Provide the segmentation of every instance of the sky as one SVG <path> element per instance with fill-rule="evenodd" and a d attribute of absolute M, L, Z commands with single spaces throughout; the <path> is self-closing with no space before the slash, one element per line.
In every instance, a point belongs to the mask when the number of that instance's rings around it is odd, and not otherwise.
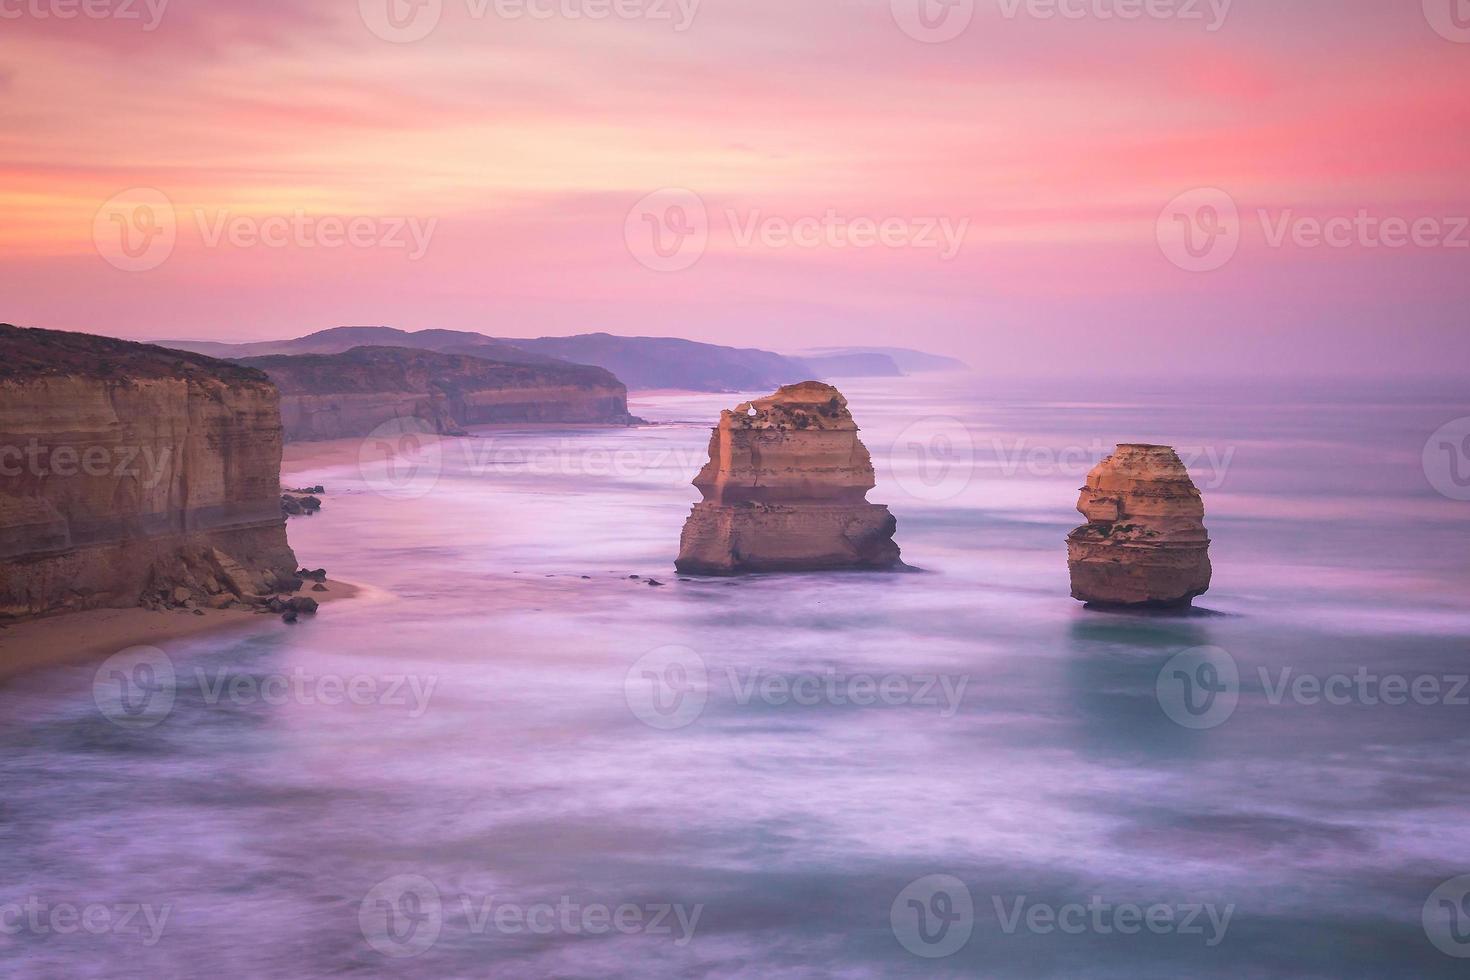
<path fill-rule="evenodd" d="M 0 321 L 145 339 L 264 340 L 343 325 L 468 329 L 508 337 L 608 331 L 788 350 L 847 344 L 910 346 L 958 356 L 994 375 L 1442 374 L 1470 363 L 1470 0 L 250 0 L 0 0 Z"/>

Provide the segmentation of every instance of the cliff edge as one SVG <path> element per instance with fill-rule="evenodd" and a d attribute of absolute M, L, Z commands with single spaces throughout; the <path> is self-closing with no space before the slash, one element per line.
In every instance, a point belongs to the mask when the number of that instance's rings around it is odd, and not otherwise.
<path fill-rule="evenodd" d="M 607 370 L 582 365 L 512 363 L 474 356 L 395 347 L 360 347 L 336 354 L 277 355 L 239 360 L 238 364 L 263 371 L 280 390 L 285 439 L 293 442 L 364 436 L 393 418 L 419 418 L 439 434 L 460 434 L 463 426 L 509 423 L 631 424 L 641 421 L 628 414 L 625 386 Z"/>
<path fill-rule="evenodd" d="M 277 391 L 261 372 L 190 353 L 102 337 L 0 324 L 0 620 L 84 609 L 185 602 L 195 598 L 239 599 L 299 586 L 280 508 L 281 421 Z"/>

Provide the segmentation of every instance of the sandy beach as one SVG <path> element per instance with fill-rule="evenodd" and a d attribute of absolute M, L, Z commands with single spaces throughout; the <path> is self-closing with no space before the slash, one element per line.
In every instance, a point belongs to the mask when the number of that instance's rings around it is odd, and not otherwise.
<path fill-rule="evenodd" d="M 314 619 L 306 615 L 296 624 L 285 624 L 279 616 L 245 609 L 203 609 L 200 616 L 189 610 L 156 611 L 139 607 L 118 609 L 99 609 L 58 615 L 0 627 L 0 685 L 16 676 L 35 669 L 102 659 L 136 644 L 164 647 L 171 642 L 218 631 L 256 629 L 272 626 L 285 629 L 298 628 Z M 361 585 L 328 579 L 325 592 L 302 591 L 325 607 L 365 594 Z M 330 613 L 321 611 L 316 617 L 330 617 Z"/>

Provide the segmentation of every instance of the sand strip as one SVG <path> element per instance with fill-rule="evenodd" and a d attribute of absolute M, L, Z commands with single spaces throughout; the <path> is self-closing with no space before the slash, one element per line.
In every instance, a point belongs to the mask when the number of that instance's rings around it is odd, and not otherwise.
<path fill-rule="evenodd" d="M 279 616 L 244 609 L 202 610 L 203 615 L 177 610 L 156 611 L 139 607 L 120 609 L 98 609 L 41 618 L 0 628 L 0 685 L 26 671 L 66 664 L 101 660 L 131 646 L 144 645 L 163 647 L 170 642 L 223 630 L 257 628 L 270 621 L 282 626 Z M 299 595 L 310 596 L 324 607 L 361 595 L 364 586 L 328 579 L 326 592 L 311 592 L 310 581 Z M 331 616 L 325 609 L 316 616 Z"/>

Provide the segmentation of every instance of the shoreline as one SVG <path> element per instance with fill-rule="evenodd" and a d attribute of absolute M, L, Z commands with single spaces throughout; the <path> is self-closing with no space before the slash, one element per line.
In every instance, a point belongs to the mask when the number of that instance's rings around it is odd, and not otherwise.
<path fill-rule="evenodd" d="M 23 674 L 49 668 L 105 659 L 121 650 L 140 645 L 161 646 L 168 643 L 255 624 L 263 627 L 268 619 L 283 628 L 300 628 L 280 621 L 280 617 L 245 609 L 205 609 L 202 616 L 183 610 L 154 611 L 142 607 L 97 609 L 64 613 L 12 624 L 0 629 L 0 687 Z M 329 591 L 299 593 L 316 599 L 322 608 L 365 597 L 378 590 L 355 583 L 329 579 L 324 583 Z M 316 617 L 302 617 L 305 623 Z"/>

